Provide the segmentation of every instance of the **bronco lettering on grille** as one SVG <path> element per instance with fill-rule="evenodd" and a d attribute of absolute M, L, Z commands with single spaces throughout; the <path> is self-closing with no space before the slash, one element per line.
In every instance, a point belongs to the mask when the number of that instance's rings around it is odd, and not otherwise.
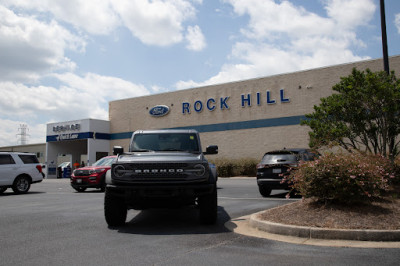
<path fill-rule="evenodd" d="M 135 169 L 134 172 L 135 174 L 150 173 L 182 173 L 185 171 L 182 169 Z"/>

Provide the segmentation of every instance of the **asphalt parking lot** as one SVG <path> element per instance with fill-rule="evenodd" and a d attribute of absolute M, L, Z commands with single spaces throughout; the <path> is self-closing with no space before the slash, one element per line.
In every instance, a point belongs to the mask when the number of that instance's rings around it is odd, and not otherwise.
<path fill-rule="evenodd" d="M 252 237 L 234 233 L 225 227 L 225 222 L 269 208 L 288 203 L 282 191 L 278 191 L 269 198 L 262 198 L 258 192 L 255 179 L 247 178 L 233 179 L 220 179 L 218 183 L 218 200 L 219 210 L 218 224 L 211 226 L 199 225 L 196 209 L 191 208 L 162 210 L 128 211 L 127 226 L 112 229 L 107 227 L 103 213 L 103 201 L 104 193 L 95 190 L 79 193 L 73 190 L 66 179 L 54 180 L 45 180 L 41 183 L 32 185 L 30 193 L 23 195 L 15 195 L 8 189 L 0 198 L 0 265 L 295 265 L 398 265 L 400 254 L 398 249 L 386 249 L 321 247 L 287 243 L 273 240 Z"/>

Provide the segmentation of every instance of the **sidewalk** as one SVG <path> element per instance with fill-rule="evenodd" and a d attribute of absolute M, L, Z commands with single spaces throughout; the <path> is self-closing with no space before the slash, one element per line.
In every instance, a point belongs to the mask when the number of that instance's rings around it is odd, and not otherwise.
<path fill-rule="evenodd" d="M 225 225 L 228 229 L 236 233 L 254 237 L 262 238 L 296 244 L 301 244 L 321 246 L 344 247 L 373 248 L 400 248 L 400 230 L 339 230 L 307 227 L 286 225 L 263 221 L 258 218 L 261 212 L 242 217 L 229 221 Z"/>

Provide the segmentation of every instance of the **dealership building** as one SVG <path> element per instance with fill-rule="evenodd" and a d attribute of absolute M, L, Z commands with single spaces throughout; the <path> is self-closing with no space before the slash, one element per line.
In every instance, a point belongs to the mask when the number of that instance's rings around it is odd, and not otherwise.
<path fill-rule="evenodd" d="M 146 96 L 113 101 L 109 103 L 109 120 L 84 119 L 47 124 L 46 143 L 35 147 L 43 153 L 42 162 L 47 164 L 49 169 L 48 178 L 55 177 L 54 166 L 60 162 L 60 157 L 66 156 L 73 163 L 82 161 L 86 164 L 91 164 L 101 157 L 112 153 L 112 146 L 122 146 L 127 151 L 132 132 L 141 129 L 194 129 L 200 132 L 203 149 L 209 145 L 219 145 L 219 153 L 215 158 L 260 158 L 265 152 L 276 149 L 308 147 L 308 126 L 300 126 L 300 121 L 305 118 L 305 114 L 313 112 L 313 106 L 320 104 L 320 99 L 333 94 L 332 87 L 339 82 L 341 77 L 350 75 L 353 68 L 364 70 L 368 68 L 375 72 L 383 69 L 383 59 L 377 59 L 332 66 L 315 69 L 246 80 Z M 400 71 L 400 56 L 389 57 L 390 67 L 397 75 Z M 0 150 L 32 151 L 31 145 L 2 147 Z"/>

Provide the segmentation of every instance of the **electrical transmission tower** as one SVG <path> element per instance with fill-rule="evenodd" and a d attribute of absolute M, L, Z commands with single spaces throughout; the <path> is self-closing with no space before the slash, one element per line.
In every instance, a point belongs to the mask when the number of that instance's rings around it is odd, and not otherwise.
<path fill-rule="evenodd" d="M 26 132 L 30 130 L 29 129 L 26 124 L 20 124 L 20 128 L 18 129 L 19 133 L 17 134 L 18 140 L 18 144 L 22 145 L 26 145 L 27 143 L 27 137 L 30 135 Z"/>

